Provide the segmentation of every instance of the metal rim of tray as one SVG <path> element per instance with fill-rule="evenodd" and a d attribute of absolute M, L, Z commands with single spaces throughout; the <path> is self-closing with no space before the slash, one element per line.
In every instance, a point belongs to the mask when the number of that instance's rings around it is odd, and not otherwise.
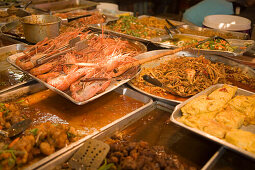
<path fill-rule="evenodd" d="M 231 43 L 237 43 L 243 44 L 247 43 L 249 44 L 247 48 L 243 49 L 241 49 L 241 46 L 238 46 L 237 49 L 232 52 L 231 51 L 213 50 L 206 49 L 190 48 L 194 51 L 200 52 L 205 54 L 218 55 L 226 57 L 234 56 L 238 56 L 241 55 L 246 52 L 253 48 L 255 45 L 255 44 L 254 40 L 244 40 L 230 39 L 226 39 Z M 166 44 L 160 41 L 155 40 L 157 39 L 160 39 L 160 37 L 159 37 L 151 41 L 151 42 L 157 46 L 165 48 L 179 48 L 181 47 L 171 44 Z M 188 35 L 186 36 L 197 38 L 206 39 L 207 37 L 202 36 L 198 36 L 190 34 L 179 34 L 182 35 Z M 162 39 L 163 36 L 161 36 Z M 233 46 L 235 46 L 234 44 Z"/>

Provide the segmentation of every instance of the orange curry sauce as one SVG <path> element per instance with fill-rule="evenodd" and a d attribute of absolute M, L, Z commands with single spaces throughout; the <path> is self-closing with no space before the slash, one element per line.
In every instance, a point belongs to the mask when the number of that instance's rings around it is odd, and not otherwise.
<path fill-rule="evenodd" d="M 81 130 L 85 135 L 90 134 L 94 132 L 131 112 L 144 105 L 145 104 L 127 96 L 120 94 L 116 92 L 112 92 L 102 96 L 102 97 L 84 105 L 80 106 L 77 105 L 64 98 L 59 95 L 55 95 L 44 100 L 38 103 L 23 109 L 22 108 L 24 116 L 32 119 L 34 125 L 49 121 L 53 123 L 60 123 L 69 124 L 77 129 Z"/>

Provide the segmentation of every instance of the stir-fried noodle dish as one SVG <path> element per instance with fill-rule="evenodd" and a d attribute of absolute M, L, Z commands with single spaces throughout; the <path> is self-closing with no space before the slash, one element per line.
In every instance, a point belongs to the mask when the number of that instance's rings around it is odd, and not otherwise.
<path fill-rule="evenodd" d="M 226 65 L 222 63 L 214 63 L 207 59 L 202 56 L 197 57 L 181 57 L 168 60 L 162 63 L 158 66 L 151 68 L 142 68 L 141 73 L 135 78 L 132 81 L 133 84 L 140 89 L 153 94 L 167 94 L 165 90 L 159 87 L 153 85 L 144 81 L 142 75 L 149 75 L 156 78 L 160 81 L 165 85 L 171 88 L 183 97 L 186 97 L 194 95 L 202 91 L 208 87 L 215 84 L 220 83 L 234 84 L 238 82 L 245 85 L 251 89 L 255 89 L 255 79 L 253 78 L 238 67 L 234 67 Z"/>

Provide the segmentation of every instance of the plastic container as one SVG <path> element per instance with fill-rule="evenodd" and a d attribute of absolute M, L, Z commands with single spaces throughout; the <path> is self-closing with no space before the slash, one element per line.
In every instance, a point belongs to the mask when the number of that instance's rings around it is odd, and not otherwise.
<path fill-rule="evenodd" d="M 205 17 L 203 22 L 203 26 L 210 28 L 225 30 L 231 31 L 244 32 L 250 34 L 251 26 L 251 21 L 248 19 L 243 17 L 231 15 L 210 15 Z"/>

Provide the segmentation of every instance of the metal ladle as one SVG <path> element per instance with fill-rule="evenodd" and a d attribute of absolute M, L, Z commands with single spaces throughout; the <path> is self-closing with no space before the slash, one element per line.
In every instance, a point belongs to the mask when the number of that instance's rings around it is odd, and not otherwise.
<path fill-rule="evenodd" d="M 1 130 L 0 131 L 0 135 L 2 135 L 6 137 L 13 137 L 21 133 L 27 129 L 28 128 L 29 128 L 32 122 L 33 121 L 29 119 L 25 119 L 25 120 L 19 122 L 12 125 L 7 131 Z"/>
<path fill-rule="evenodd" d="M 142 76 L 145 81 L 159 87 L 164 89 L 168 92 L 175 95 L 179 95 L 180 96 L 179 94 L 172 89 L 162 83 L 157 79 L 148 75 L 144 75 Z"/>

